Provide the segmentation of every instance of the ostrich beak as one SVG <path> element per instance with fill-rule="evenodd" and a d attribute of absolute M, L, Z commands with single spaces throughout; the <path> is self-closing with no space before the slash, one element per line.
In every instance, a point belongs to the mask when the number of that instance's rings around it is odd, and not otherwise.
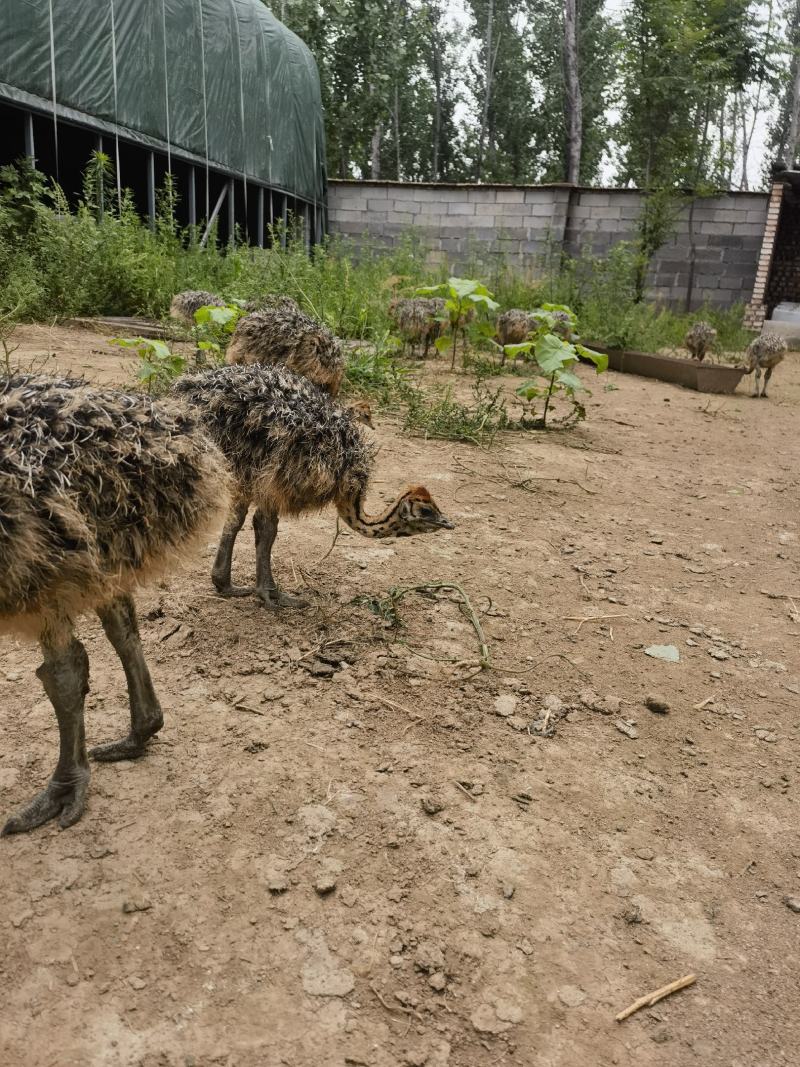
<path fill-rule="evenodd" d="M 437 520 L 437 525 L 445 529 L 451 530 L 455 529 L 455 524 L 448 520 L 444 516 L 440 516 Z"/>

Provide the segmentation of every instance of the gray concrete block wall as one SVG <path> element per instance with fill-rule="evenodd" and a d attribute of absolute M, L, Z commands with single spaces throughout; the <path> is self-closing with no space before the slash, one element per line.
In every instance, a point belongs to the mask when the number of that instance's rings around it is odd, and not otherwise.
<path fill-rule="evenodd" d="M 328 200 L 329 231 L 354 241 L 394 247 L 409 230 L 422 239 L 430 264 L 457 270 L 478 260 L 490 270 L 503 262 L 535 275 L 545 255 L 564 251 L 573 256 L 588 255 L 605 256 L 618 242 L 634 240 L 644 194 L 630 189 L 588 189 L 557 185 L 530 187 L 331 181 Z M 766 218 L 768 193 L 733 193 L 696 201 L 693 216 L 695 258 L 693 305 L 708 303 L 721 306 L 750 301 Z M 649 278 L 651 298 L 680 306 L 685 300 L 691 254 L 688 208 L 677 221 L 672 234 L 653 259 Z"/>

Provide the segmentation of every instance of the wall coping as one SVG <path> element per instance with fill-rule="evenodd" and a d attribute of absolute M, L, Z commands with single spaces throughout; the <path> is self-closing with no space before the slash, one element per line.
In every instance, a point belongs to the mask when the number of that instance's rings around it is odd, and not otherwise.
<path fill-rule="evenodd" d="M 625 194 L 636 193 L 645 195 L 644 191 L 636 187 L 574 185 L 569 183 L 546 183 L 538 184 L 434 182 L 400 181 L 389 179 L 350 179 L 328 178 L 328 186 L 359 187 L 375 187 L 418 188 L 484 190 L 534 190 L 565 189 L 580 192 L 615 193 Z M 710 199 L 722 197 L 744 197 L 769 198 L 770 190 L 757 191 L 751 190 L 721 190 L 700 199 Z"/>

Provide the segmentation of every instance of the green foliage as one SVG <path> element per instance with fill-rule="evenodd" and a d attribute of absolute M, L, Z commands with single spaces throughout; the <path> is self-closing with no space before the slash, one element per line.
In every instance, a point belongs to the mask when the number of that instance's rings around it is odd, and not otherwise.
<path fill-rule="evenodd" d="M 392 408 L 397 406 L 398 401 L 408 394 L 410 387 L 408 381 L 408 372 L 394 361 L 390 344 L 389 334 L 385 333 L 375 345 L 357 349 L 349 355 L 345 373 L 344 392 L 351 394 L 369 397 L 383 407 Z"/>
<path fill-rule="evenodd" d="M 235 304 L 231 304 L 222 307 L 210 305 L 202 306 L 195 311 L 193 333 L 198 353 L 204 358 L 207 353 L 215 362 L 222 363 L 226 349 L 239 319 L 244 313 L 243 306 Z"/>
<path fill-rule="evenodd" d="M 570 308 L 562 305 L 546 304 L 532 313 L 536 324 L 531 331 L 530 339 L 522 343 L 504 346 L 504 355 L 514 360 L 521 355 L 532 357 L 539 378 L 545 379 L 546 385 L 535 379 L 524 381 L 515 392 L 531 407 L 524 420 L 547 429 L 547 416 L 553 396 L 562 396 L 572 404 L 571 412 L 565 421 L 574 421 L 585 417 L 585 410 L 576 395 L 581 392 L 588 392 L 573 370 L 580 359 L 593 363 L 598 374 L 605 372 L 608 366 L 608 355 L 595 352 L 577 341 L 577 318 Z M 543 412 L 540 420 L 536 420 L 534 401 L 544 398 Z"/>
<path fill-rule="evenodd" d="M 407 406 L 404 428 L 411 433 L 428 438 L 437 438 L 467 442 L 485 447 L 491 446 L 498 432 L 512 428 L 512 423 L 507 413 L 501 389 L 491 390 L 482 382 L 476 382 L 472 387 L 473 404 L 464 404 L 455 399 L 449 387 L 432 397 L 419 389 L 408 389 L 405 394 Z"/>
<path fill-rule="evenodd" d="M 139 337 L 137 338 L 112 338 L 110 342 L 123 348 L 135 350 L 140 362 L 137 372 L 137 380 L 151 394 L 160 394 L 168 389 L 172 381 L 186 369 L 186 359 L 182 355 L 172 352 L 168 345 L 162 341 Z"/>
<path fill-rule="evenodd" d="M 485 285 L 475 280 L 456 277 L 450 277 L 447 281 L 435 286 L 418 287 L 414 295 L 440 297 L 444 298 L 448 327 L 448 332 L 436 340 L 435 345 L 439 352 L 451 348 L 451 369 L 454 369 L 457 345 L 459 334 L 466 343 L 466 328 L 476 315 L 498 310 L 499 306 Z"/>

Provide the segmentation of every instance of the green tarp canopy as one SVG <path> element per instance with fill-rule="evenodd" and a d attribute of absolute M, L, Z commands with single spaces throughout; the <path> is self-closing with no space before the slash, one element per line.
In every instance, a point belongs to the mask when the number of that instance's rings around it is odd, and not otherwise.
<path fill-rule="evenodd" d="M 0 0 L 0 100 L 42 112 L 149 146 L 316 203 L 325 200 L 324 134 L 318 73 L 314 59 L 302 41 L 275 18 L 259 0 Z"/>

